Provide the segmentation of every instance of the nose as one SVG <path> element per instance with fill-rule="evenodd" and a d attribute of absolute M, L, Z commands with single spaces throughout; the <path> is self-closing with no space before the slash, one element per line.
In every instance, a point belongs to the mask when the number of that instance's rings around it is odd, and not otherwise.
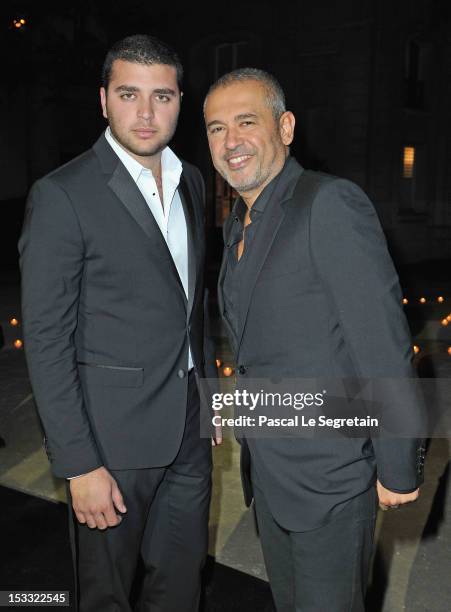
<path fill-rule="evenodd" d="M 237 148 L 242 142 L 242 138 L 238 129 L 233 126 L 227 128 L 224 144 L 225 148 L 229 150 L 233 150 Z"/>
<path fill-rule="evenodd" d="M 151 99 L 147 99 L 149 100 L 142 100 L 138 108 L 138 117 L 144 119 L 144 120 L 148 120 L 152 119 L 154 115 L 154 111 L 153 104 Z"/>

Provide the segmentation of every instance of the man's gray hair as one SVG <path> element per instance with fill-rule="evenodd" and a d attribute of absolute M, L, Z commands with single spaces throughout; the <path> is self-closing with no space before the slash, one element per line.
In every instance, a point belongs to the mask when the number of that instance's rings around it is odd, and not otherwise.
<path fill-rule="evenodd" d="M 210 87 L 204 102 L 204 111 L 207 99 L 210 94 L 221 87 L 225 87 L 237 82 L 254 81 L 260 82 L 264 86 L 266 94 L 266 102 L 277 121 L 286 110 L 286 104 L 284 91 L 276 78 L 268 72 L 260 69 L 247 67 L 236 69 L 223 75 L 214 83 Z"/>

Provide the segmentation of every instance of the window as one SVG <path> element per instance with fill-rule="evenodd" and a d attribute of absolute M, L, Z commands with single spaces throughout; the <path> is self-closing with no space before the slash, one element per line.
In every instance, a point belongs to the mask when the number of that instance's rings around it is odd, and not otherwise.
<path fill-rule="evenodd" d="M 408 147 L 404 147 L 403 162 L 403 179 L 414 179 L 415 159 L 415 147 L 411 146 L 406 146 Z"/>
<path fill-rule="evenodd" d="M 424 216 L 427 212 L 428 190 L 427 182 L 428 176 L 428 170 L 427 159 L 423 144 L 419 143 L 415 143 L 415 145 L 410 144 L 402 148 L 402 166 L 400 174 L 399 207 L 399 213 L 411 216 Z"/>

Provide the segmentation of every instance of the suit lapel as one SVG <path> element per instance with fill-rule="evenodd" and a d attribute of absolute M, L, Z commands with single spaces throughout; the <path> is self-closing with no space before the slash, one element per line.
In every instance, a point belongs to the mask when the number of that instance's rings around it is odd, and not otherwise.
<path fill-rule="evenodd" d="M 223 293 L 223 286 L 229 253 L 227 248 L 224 248 L 222 260 L 218 278 L 218 288 L 217 292 L 219 312 L 225 325 L 228 329 L 230 337 L 234 337 L 234 332 L 230 326 L 228 320 L 224 315 L 225 313 L 225 309 Z M 234 216 L 233 212 L 228 218 L 225 223 L 223 235 L 224 235 L 224 243 L 227 245 L 232 225 L 231 220 Z"/>
<path fill-rule="evenodd" d="M 197 281 L 199 272 L 198 267 L 200 260 L 197 256 L 197 242 L 196 221 L 195 214 L 191 192 L 184 174 L 182 172 L 179 188 L 179 192 L 185 216 L 187 231 L 188 269 L 188 294 L 187 317 L 189 321 L 194 301 Z"/>
<path fill-rule="evenodd" d="M 224 319 L 224 314 L 225 306 L 224 308 L 223 286 L 227 265 L 228 253 L 228 249 L 225 245 L 223 252 L 222 260 L 218 277 L 218 300 L 219 312 Z M 224 226 L 223 233 L 224 244 L 227 245 L 232 225 L 230 221 L 234 216 L 234 212 L 232 212 L 227 219 Z"/>
<path fill-rule="evenodd" d="M 284 168 L 283 175 L 278 183 L 272 196 L 267 209 L 264 213 L 252 244 L 252 251 L 245 264 L 240 285 L 241 287 L 239 309 L 238 350 L 240 347 L 245 327 L 253 291 L 261 270 L 269 253 L 275 238 L 286 213 L 287 205 L 291 199 L 298 181 L 303 171 L 302 167 L 291 157 L 287 162 L 288 167 Z"/>
<path fill-rule="evenodd" d="M 156 221 L 139 189 L 122 163 L 118 163 L 116 169 L 108 182 L 108 185 L 131 215 L 144 231 L 149 238 L 161 248 L 169 251 Z"/>
<path fill-rule="evenodd" d="M 166 242 L 157 223 L 142 194 L 125 167 L 120 161 L 106 140 L 103 134 L 96 143 L 93 148 L 102 165 L 103 173 L 111 175 L 107 183 L 109 187 L 128 211 L 133 218 L 159 251 L 167 256 L 168 263 L 178 282 L 180 288 L 184 295 L 183 287 L 177 270 Z M 164 260 L 166 263 L 166 256 Z"/>
<path fill-rule="evenodd" d="M 260 271 L 264 264 L 276 235 L 285 215 L 285 211 L 282 206 L 276 205 L 277 210 L 272 214 L 266 213 L 261 221 L 261 225 L 256 233 L 251 255 L 247 260 L 240 284 L 241 288 L 239 307 L 239 314 L 238 347 L 240 346 L 246 322 L 253 291 L 259 275 Z"/>

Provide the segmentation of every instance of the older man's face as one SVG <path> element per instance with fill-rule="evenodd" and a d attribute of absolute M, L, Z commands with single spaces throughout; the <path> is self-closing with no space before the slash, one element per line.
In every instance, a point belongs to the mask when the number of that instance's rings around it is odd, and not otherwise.
<path fill-rule="evenodd" d="M 215 90 L 208 96 L 205 107 L 205 118 L 210 149 L 214 166 L 230 185 L 241 194 L 259 193 L 282 168 L 287 154 L 287 145 L 292 141 L 293 133 L 287 135 L 284 114 L 293 119 L 292 128 L 294 128 L 294 117 L 289 113 L 284 113 L 280 121 L 275 120 L 272 109 L 267 105 L 264 86 L 256 79 L 233 83 Z"/>

